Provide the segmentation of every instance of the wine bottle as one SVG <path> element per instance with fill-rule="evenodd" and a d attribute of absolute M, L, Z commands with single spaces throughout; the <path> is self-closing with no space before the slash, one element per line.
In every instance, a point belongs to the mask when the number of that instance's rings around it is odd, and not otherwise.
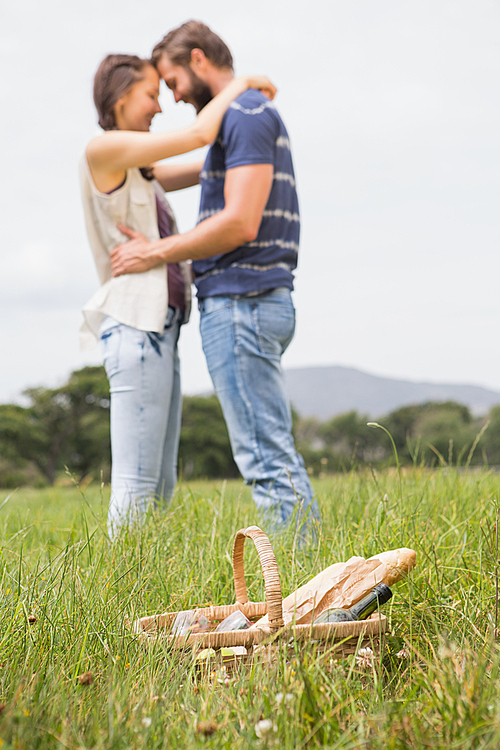
<path fill-rule="evenodd" d="M 324 611 L 315 619 L 313 624 L 319 624 L 362 620 L 366 619 L 382 605 L 388 601 L 392 596 L 392 591 L 386 584 L 380 583 L 360 601 L 349 609 L 332 608 Z"/>

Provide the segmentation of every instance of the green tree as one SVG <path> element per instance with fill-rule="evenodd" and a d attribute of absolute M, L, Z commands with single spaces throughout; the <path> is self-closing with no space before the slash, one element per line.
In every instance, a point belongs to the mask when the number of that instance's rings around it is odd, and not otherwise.
<path fill-rule="evenodd" d="M 487 416 L 483 421 L 484 425 L 488 420 L 489 424 L 485 431 L 478 449 L 476 461 L 482 460 L 483 463 L 487 463 L 491 466 L 500 466 L 500 404 L 491 408 Z"/>
<path fill-rule="evenodd" d="M 414 426 L 414 436 L 421 439 L 421 451 L 422 457 L 426 463 L 434 463 L 437 450 L 446 462 L 451 464 L 461 461 L 472 445 L 477 431 L 474 426 L 468 407 L 452 402 L 446 402 L 442 404 L 435 404 L 423 411 Z"/>
<path fill-rule="evenodd" d="M 60 390 L 69 401 L 72 426 L 67 466 L 81 478 L 90 473 L 98 476 L 102 472 L 107 479 L 109 477 L 111 457 L 109 413 L 110 407 L 109 384 L 103 367 L 86 367 L 72 373 L 67 384 Z"/>
<path fill-rule="evenodd" d="M 40 483 L 41 476 L 37 466 L 37 459 L 45 449 L 44 433 L 33 417 L 30 409 L 14 404 L 0 405 L 0 487 L 13 487 L 29 483 Z"/>
<path fill-rule="evenodd" d="M 399 457 L 401 461 L 407 461 L 411 460 L 414 443 L 413 436 L 416 423 L 419 418 L 425 409 L 425 404 L 412 404 L 400 408 L 392 412 L 388 415 L 377 420 L 389 431 L 394 440 Z"/>
<path fill-rule="evenodd" d="M 57 473 L 66 467 L 80 479 L 90 472 L 98 474 L 102 470 L 109 473 L 110 455 L 109 430 L 109 387 L 103 367 L 86 367 L 71 374 L 67 384 L 57 389 L 36 388 L 25 391 L 31 402 L 30 413 L 32 422 L 36 425 L 41 438 L 41 447 L 33 459 L 50 484 L 54 483 Z"/>
<path fill-rule="evenodd" d="M 13 404 L 2 404 L 0 408 L 0 449 L 2 458 L 16 460 L 29 460 L 44 447 L 44 435 L 32 414 L 31 409 Z"/>
<path fill-rule="evenodd" d="M 58 389 L 48 389 L 41 387 L 26 390 L 24 393 L 31 401 L 30 411 L 34 422 L 42 435 L 42 449 L 33 459 L 50 484 L 54 483 L 56 476 L 56 471 L 64 466 L 68 459 L 68 447 L 71 434 L 71 423 L 69 417 L 70 404 L 68 398 Z"/>
<path fill-rule="evenodd" d="M 185 479 L 202 477 L 211 478 L 231 478 L 239 476 L 238 470 L 233 460 L 229 439 L 226 426 L 218 399 L 215 395 L 208 397 L 195 396 L 184 398 L 183 406 L 181 434 L 179 450 L 179 463 L 180 471 Z"/>
<path fill-rule="evenodd" d="M 319 434 L 323 439 L 326 447 L 331 449 L 344 463 L 355 462 L 369 463 L 382 460 L 387 455 L 380 442 L 380 437 L 375 430 L 367 426 L 370 417 L 361 415 L 356 411 L 351 411 L 335 417 L 322 425 L 319 430 Z"/>
<path fill-rule="evenodd" d="M 434 464 L 441 460 L 438 453 L 446 463 L 455 463 L 467 454 L 481 426 L 472 416 L 468 407 L 453 401 L 445 402 L 430 402 L 402 407 L 379 420 L 389 431 L 393 437 L 401 460 L 427 464 Z"/>

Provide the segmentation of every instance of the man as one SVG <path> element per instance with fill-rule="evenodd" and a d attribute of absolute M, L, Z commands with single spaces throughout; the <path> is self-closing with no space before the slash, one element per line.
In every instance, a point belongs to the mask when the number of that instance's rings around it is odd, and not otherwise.
<path fill-rule="evenodd" d="M 294 335 L 295 313 L 291 297 L 299 236 L 299 213 L 288 134 L 274 106 L 261 92 L 248 90 L 233 103 L 226 114 L 217 140 L 210 148 L 201 175 L 201 200 L 198 226 L 189 232 L 150 244 L 133 230 L 122 230 L 132 239 L 112 252 L 114 275 L 142 271 L 158 263 L 192 259 L 200 307 L 200 330 L 208 368 L 226 420 L 234 458 L 259 508 L 272 514 L 278 527 L 286 527 L 297 508 L 299 518 L 306 516 L 306 525 L 319 516 L 313 491 L 301 456 L 296 451 L 292 437 L 290 411 L 285 392 L 280 359 Z M 177 101 L 189 102 L 199 111 L 233 78 L 233 57 L 224 42 L 204 24 L 192 20 L 167 34 L 153 51 L 153 62 Z"/>

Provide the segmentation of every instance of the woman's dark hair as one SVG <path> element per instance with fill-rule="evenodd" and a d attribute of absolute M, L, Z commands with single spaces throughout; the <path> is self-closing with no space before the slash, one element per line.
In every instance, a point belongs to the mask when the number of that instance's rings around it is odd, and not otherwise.
<path fill-rule="evenodd" d="M 93 98 L 98 114 L 99 125 L 106 131 L 117 129 L 114 112 L 114 108 L 118 100 L 126 94 L 134 84 L 144 78 L 144 69 L 152 63 L 148 60 L 142 59 L 135 55 L 117 54 L 110 54 L 105 57 L 99 66 L 94 78 Z M 153 180 L 153 173 L 151 168 L 144 168 L 140 171 L 146 179 Z"/>
<path fill-rule="evenodd" d="M 138 81 L 144 78 L 144 69 L 151 64 L 148 60 L 142 59 L 135 55 L 115 54 L 110 54 L 103 59 L 95 75 L 94 80 L 93 98 L 98 114 L 99 125 L 105 130 L 111 130 L 117 128 L 113 111 L 116 103 Z"/>

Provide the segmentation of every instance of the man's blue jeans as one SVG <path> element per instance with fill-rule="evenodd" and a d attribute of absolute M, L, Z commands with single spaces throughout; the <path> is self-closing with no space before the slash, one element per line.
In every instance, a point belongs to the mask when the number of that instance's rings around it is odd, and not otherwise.
<path fill-rule="evenodd" d="M 181 405 L 180 373 L 177 345 L 183 312 L 169 308 L 163 334 L 146 332 L 124 325 L 109 317 L 105 318 L 101 326 L 101 343 L 105 367 L 110 385 L 111 409 L 111 438 L 112 460 L 111 495 L 108 517 L 108 529 L 113 537 L 121 525 L 139 519 L 145 513 L 149 503 L 159 499 L 169 501 L 177 480 L 177 459 L 181 420 Z"/>
<path fill-rule="evenodd" d="M 313 497 L 313 490 L 302 458 L 296 451 L 291 431 L 291 413 L 285 390 L 280 358 L 293 338 L 295 326 L 295 312 L 289 288 L 278 288 L 257 297 L 234 298 L 226 296 L 207 297 L 200 301 L 200 333 L 209 371 L 225 417 L 235 461 L 246 483 L 252 486 L 254 500 L 259 509 L 268 513 L 278 528 L 287 527 L 293 513 L 297 508 L 299 518 L 305 514 L 319 518 L 317 504 Z"/>

